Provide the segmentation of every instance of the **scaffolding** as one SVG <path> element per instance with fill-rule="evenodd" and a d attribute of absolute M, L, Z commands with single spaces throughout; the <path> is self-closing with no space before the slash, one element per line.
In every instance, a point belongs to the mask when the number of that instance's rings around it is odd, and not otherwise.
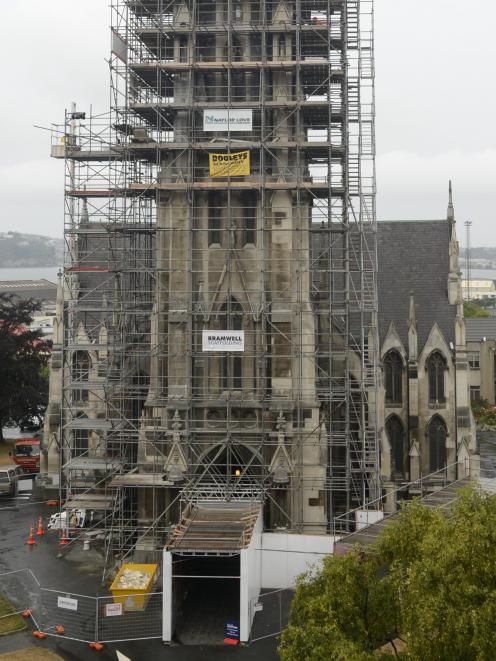
<path fill-rule="evenodd" d="M 101 500 L 94 526 L 103 528 L 109 561 L 140 551 L 157 553 L 191 503 L 238 500 L 263 503 L 265 529 L 327 534 L 334 531 L 334 517 L 375 499 L 380 492 L 377 432 L 377 332 L 373 21 L 373 0 L 112 0 L 111 104 L 108 114 L 86 116 L 74 107 L 66 112 L 64 124 L 53 129 L 52 155 L 65 160 L 65 249 L 60 448 L 61 495 L 69 507 L 84 495 Z"/>

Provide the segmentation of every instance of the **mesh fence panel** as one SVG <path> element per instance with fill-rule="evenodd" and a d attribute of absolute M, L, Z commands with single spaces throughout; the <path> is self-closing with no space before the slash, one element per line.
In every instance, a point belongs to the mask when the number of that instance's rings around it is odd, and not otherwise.
<path fill-rule="evenodd" d="M 31 610 L 35 623 L 42 618 L 41 588 L 34 574 L 28 569 L 19 570 L 0 574 L 0 594 L 10 601 L 14 608 L 15 612 L 21 613 L 26 610 Z"/>
<path fill-rule="evenodd" d="M 116 598 L 110 596 L 98 598 L 98 641 L 105 642 L 157 638 L 162 638 L 162 593 L 151 593 L 147 595 L 139 594 Z"/>
<path fill-rule="evenodd" d="M 92 642 L 97 640 L 96 636 L 97 630 L 96 616 L 97 598 L 41 588 L 41 593 L 43 612 L 43 618 L 40 624 L 40 630 L 48 634 L 57 635 L 59 631 L 58 627 L 63 627 L 63 633 L 64 637 L 87 642 Z"/>
<path fill-rule="evenodd" d="M 251 637 L 252 642 L 269 637 L 279 635 L 287 625 L 292 600 L 294 595 L 294 591 L 289 589 L 283 589 L 262 593 L 259 597 L 256 604 L 251 605 L 256 611 L 252 626 Z"/>

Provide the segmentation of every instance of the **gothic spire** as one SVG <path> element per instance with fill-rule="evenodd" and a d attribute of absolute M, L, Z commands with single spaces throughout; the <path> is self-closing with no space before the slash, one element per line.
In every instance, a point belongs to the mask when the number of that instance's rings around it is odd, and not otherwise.
<path fill-rule="evenodd" d="M 450 179 L 449 184 L 449 198 L 447 214 L 447 218 L 448 222 L 455 224 L 455 217 L 453 201 L 452 185 L 452 181 Z"/>

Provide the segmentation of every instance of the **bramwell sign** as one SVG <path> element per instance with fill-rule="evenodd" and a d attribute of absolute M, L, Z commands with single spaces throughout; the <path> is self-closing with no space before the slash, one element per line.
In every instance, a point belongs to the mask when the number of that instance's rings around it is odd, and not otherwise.
<path fill-rule="evenodd" d="M 244 331 L 216 331 L 204 330 L 202 333 L 202 350 L 206 352 L 244 352 Z"/>
<path fill-rule="evenodd" d="M 238 132 L 243 131 L 252 131 L 252 110 L 248 109 L 226 110 L 216 109 L 218 110 L 204 110 L 203 117 L 203 129 L 205 132 L 224 131 Z"/>

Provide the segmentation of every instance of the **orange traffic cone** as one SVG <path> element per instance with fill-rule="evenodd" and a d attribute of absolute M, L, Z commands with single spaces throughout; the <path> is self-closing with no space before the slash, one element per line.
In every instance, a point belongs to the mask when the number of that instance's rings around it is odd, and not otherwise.
<path fill-rule="evenodd" d="M 39 516 L 38 519 L 38 526 L 36 534 L 39 536 L 43 536 L 45 534 L 44 531 L 43 527 L 42 516 Z"/>
<path fill-rule="evenodd" d="M 60 635 L 63 635 L 65 632 L 65 630 L 63 626 L 61 625 L 56 625 L 55 628 L 55 632 Z"/>
<path fill-rule="evenodd" d="M 33 526 L 30 527 L 30 528 L 28 540 L 27 540 L 26 544 L 31 546 L 36 544 L 36 542 L 33 535 Z"/>
<path fill-rule="evenodd" d="M 25 610 L 21 613 L 22 617 L 26 619 L 30 617 L 31 617 L 32 613 L 31 610 L 27 609 L 28 610 Z"/>
<path fill-rule="evenodd" d="M 59 546 L 69 545 L 69 539 L 66 537 L 65 536 L 63 531 L 61 529 L 60 534 Z"/>
<path fill-rule="evenodd" d="M 91 642 L 90 644 L 89 642 L 89 647 L 97 651 L 101 651 L 103 649 L 104 645 L 98 642 Z"/>

